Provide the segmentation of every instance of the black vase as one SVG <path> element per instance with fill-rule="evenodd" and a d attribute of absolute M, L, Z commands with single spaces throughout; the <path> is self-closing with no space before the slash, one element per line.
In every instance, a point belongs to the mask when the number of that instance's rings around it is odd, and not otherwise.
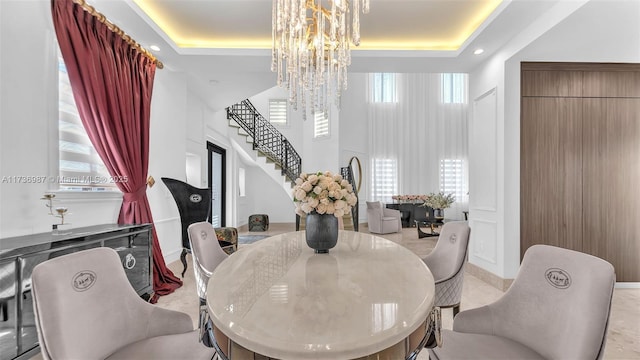
<path fill-rule="evenodd" d="M 332 214 L 319 214 L 315 212 L 312 212 L 306 215 L 305 226 L 306 243 L 309 247 L 315 250 L 315 253 L 326 253 L 337 244 L 338 234 L 338 219 Z"/>

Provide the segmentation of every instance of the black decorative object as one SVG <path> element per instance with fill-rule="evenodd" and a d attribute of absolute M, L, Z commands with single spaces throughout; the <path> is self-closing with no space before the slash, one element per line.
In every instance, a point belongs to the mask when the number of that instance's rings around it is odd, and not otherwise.
<path fill-rule="evenodd" d="M 400 204 L 396 203 L 389 203 L 391 204 L 386 204 L 386 208 L 395 209 L 401 211 L 401 219 L 403 228 L 411 227 L 415 226 L 415 221 L 421 221 L 423 222 L 432 220 L 435 218 L 434 213 L 434 209 L 424 206 L 423 203 L 404 203 Z"/>
<path fill-rule="evenodd" d="M 315 253 L 326 253 L 337 244 L 338 234 L 338 219 L 332 214 L 319 214 L 314 211 L 306 215 L 306 219 L 305 232 L 307 245 L 311 248 L 315 250 Z"/>
<path fill-rule="evenodd" d="M 182 228 L 182 241 L 183 249 L 180 258 L 183 265 L 182 277 L 184 277 L 187 267 L 186 257 L 187 253 L 191 252 L 187 230 L 189 225 L 193 223 L 205 221 L 209 219 L 211 208 L 211 188 L 197 188 L 179 180 L 163 177 L 162 180 L 171 193 L 178 207 Z"/>

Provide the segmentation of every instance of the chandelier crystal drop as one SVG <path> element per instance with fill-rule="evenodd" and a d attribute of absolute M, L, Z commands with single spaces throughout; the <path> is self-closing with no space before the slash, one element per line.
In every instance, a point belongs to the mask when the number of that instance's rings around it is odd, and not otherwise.
<path fill-rule="evenodd" d="M 326 116 L 328 107 L 327 99 L 333 95 L 336 107 L 339 107 L 341 92 L 347 88 L 347 66 L 351 64 L 350 43 L 357 47 L 360 43 L 360 11 L 365 14 L 369 12 L 369 0 L 273 0 L 272 15 L 272 58 L 271 71 L 277 72 L 277 84 L 289 90 L 289 102 L 297 110 L 299 102 L 303 110 L 303 119 L 306 119 L 308 104 L 312 114 L 322 110 Z"/>

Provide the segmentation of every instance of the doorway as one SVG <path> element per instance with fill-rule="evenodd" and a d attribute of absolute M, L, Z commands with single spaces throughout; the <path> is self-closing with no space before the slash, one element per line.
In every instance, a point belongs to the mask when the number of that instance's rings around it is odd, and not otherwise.
<path fill-rule="evenodd" d="M 225 197 L 226 191 L 226 150 L 210 142 L 207 142 L 208 158 L 208 182 L 212 191 L 211 212 L 210 220 L 213 227 L 222 227 L 226 226 L 226 219 L 225 215 L 226 201 Z"/>

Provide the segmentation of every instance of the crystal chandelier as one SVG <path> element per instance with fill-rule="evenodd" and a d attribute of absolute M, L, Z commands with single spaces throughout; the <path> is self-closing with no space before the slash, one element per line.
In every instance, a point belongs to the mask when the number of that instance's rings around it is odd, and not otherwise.
<path fill-rule="evenodd" d="M 312 114 L 320 110 L 327 114 L 327 98 L 334 95 L 335 105 L 339 107 L 341 92 L 347 88 L 347 66 L 351 64 L 350 43 L 356 46 L 360 44 L 360 10 L 365 14 L 369 12 L 369 0 L 273 0 L 272 15 L 272 59 L 271 70 L 277 73 L 277 85 L 288 88 L 290 104 L 297 110 L 299 101 L 303 110 L 303 120 L 306 118 L 308 104 Z"/>

